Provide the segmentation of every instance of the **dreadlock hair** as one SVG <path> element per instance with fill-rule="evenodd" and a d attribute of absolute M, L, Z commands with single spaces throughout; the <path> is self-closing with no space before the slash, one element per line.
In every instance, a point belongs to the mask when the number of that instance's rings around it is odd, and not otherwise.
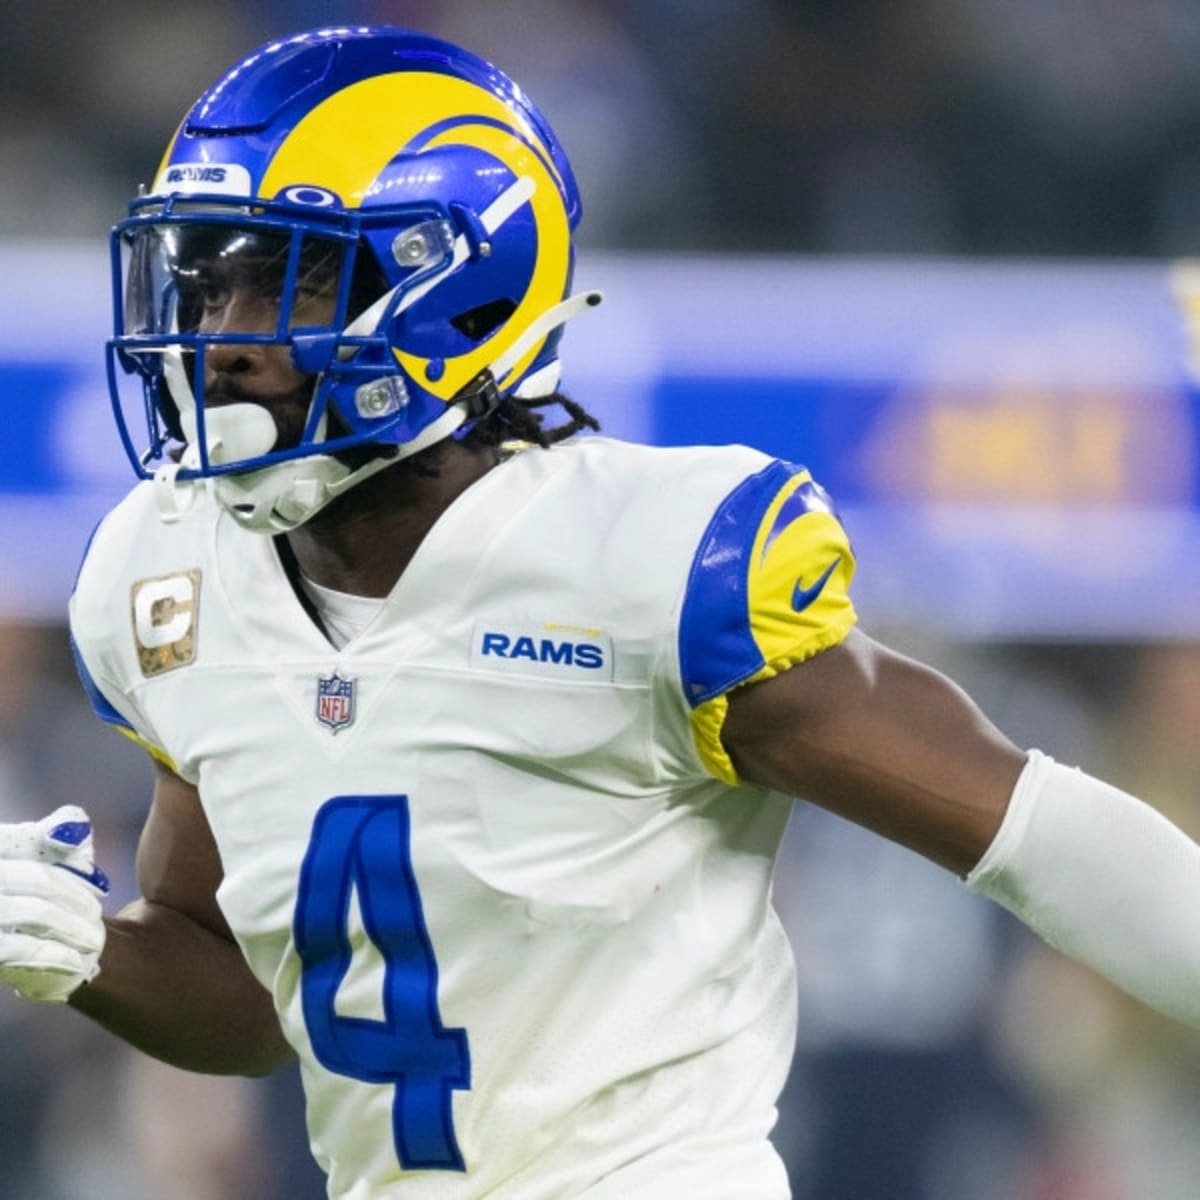
<path fill-rule="evenodd" d="M 470 449 L 497 447 L 508 442 L 526 442 L 545 449 L 586 429 L 600 431 L 600 422 L 576 402 L 563 394 L 556 392 L 548 396 L 525 399 L 510 396 L 502 398 L 488 413 L 471 424 L 465 433 L 455 439 L 460 444 Z M 445 439 L 402 461 L 413 474 L 424 477 L 436 477 L 439 473 L 439 465 L 450 439 Z M 546 429 L 542 414 L 535 410 L 558 404 L 571 418 L 563 424 Z"/>
<path fill-rule="evenodd" d="M 497 446 L 506 441 L 524 441 L 544 448 L 573 436 L 586 428 L 596 431 L 600 429 L 599 422 L 580 405 L 563 394 L 556 392 L 548 396 L 526 399 L 511 396 L 503 398 L 495 408 L 475 423 L 461 440 L 471 447 Z M 563 424 L 547 429 L 542 414 L 535 410 L 557 404 L 566 412 L 570 420 Z"/>

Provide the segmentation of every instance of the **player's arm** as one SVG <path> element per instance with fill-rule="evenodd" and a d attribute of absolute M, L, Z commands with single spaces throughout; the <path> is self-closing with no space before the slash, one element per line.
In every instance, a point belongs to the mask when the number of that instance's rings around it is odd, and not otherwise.
<path fill-rule="evenodd" d="M 195 788 L 158 763 L 152 807 L 138 848 L 137 871 L 142 896 L 106 922 L 107 934 L 97 977 L 72 993 L 68 1002 L 118 1036 L 151 1055 L 182 1068 L 214 1074 L 264 1075 L 291 1058 L 292 1051 L 283 1038 L 270 996 L 251 973 L 216 903 L 215 894 L 223 875 L 219 855 Z"/>
<path fill-rule="evenodd" d="M 733 691 L 721 738 L 740 777 L 805 798 L 904 845 L 964 876 L 979 862 L 998 830 L 1027 757 L 1002 735 L 958 686 L 928 667 L 890 651 L 855 629 L 838 645 L 766 681 Z"/>
<path fill-rule="evenodd" d="M 1200 1024 L 1200 848 L 1147 804 L 1080 771 L 1061 766 L 1037 751 L 1023 754 L 997 732 L 965 694 L 948 680 L 852 631 L 844 641 L 769 679 L 737 688 L 730 695 L 721 739 L 740 777 L 814 802 L 922 853 L 967 878 L 968 885 L 1002 903 L 1058 948 L 1093 967 L 1155 1008 L 1193 1024 Z"/>

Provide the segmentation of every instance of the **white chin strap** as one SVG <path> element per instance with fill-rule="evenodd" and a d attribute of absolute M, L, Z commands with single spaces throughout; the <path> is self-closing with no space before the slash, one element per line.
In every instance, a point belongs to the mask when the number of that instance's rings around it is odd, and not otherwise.
<path fill-rule="evenodd" d="M 328 504 L 367 478 L 447 437 L 467 419 L 462 407 L 454 406 L 424 429 L 415 439 L 400 446 L 379 444 L 380 455 L 353 469 L 332 455 L 316 454 L 279 463 L 253 471 L 214 477 L 210 480 L 216 500 L 244 528 L 273 535 L 294 529 L 308 520 Z"/>
<path fill-rule="evenodd" d="M 449 435 L 467 419 L 464 409 L 454 405 L 410 442 L 398 447 L 380 446 L 381 455 L 353 469 L 332 455 L 315 454 L 241 473 L 179 480 L 180 470 L 201 470 L 194 410 L 180 413 L 187 446 L 179 462 L 162 466 L 154 475 L 155 498 L 160 518 L 166 523 L 176 523 L 192 509 L 199 494 L 209 488 L 217 502 L 244 528 L 273 535 L 296 528 L 350 488 L 393 463 L 418 452 Z M 269 453 L 278 435 L 274 420 L 266 409 L 250 402 L 216 407 L 206 414 L 207 461 L 215 466 Z"/>

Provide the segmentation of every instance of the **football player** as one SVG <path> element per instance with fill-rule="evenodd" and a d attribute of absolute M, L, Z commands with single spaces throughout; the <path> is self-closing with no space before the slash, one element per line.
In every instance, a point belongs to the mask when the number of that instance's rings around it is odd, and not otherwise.
<path fill-rule="evenodd" d="M 558 391 L 561 326 L 600 298 L 570 289 L 580 200 L 564 150 L 525 93 L 493 66 L 450 44 L 399 29 L 339 28 L 303 34 L 260 49 L 227 73 L 184 118 L 151 185 L 113 233 L 120 305 L 108 365 L 123 441 L 142 483 L 99 526 L 70 604 L 81 676 L 99 715 L 148 749 L 158 775 L 136 865 L 141 899 L 107 918 L 83 809 L 0 829 L 0 978 L 33 1001 L 68 1003 L 147 1052 L 191 1070 L 259 1074 L 299 1057 L 312 1147 L 336 1198 L 786 1197 L 789 1186 L 768 1138 L 794 1038 L 795 986 L 789 947 L 769 902 L 772 866 L 792 801 L 799 794 L 922 853 L 1013 910 L 1050 941 L 1170 1015 L 1200 1021 L 1200 850 L 1147 806 L 1094 778 L 1012 745 L 950 681 L 859 633 L 849 595 L 854 553 L 828 497 L 804 469 L 740 447 L 662 450 L 573 435 L 595 421 Z"/>

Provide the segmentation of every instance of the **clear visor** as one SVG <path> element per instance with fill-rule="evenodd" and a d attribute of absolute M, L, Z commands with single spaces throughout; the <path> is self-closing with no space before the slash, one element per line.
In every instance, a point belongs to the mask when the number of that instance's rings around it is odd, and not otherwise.
<path fill-rule="evenodd" d="M 280 341 L 296 327 L 327 327 L 335 323 L 341 299 L 346 243 L 314 234 L 193 220 L 183 223 L 140 224 L 124 233 L 125 273 L 123 331 L 126 336 L 169 337 L 201 334 L 220 338 Z"/>

